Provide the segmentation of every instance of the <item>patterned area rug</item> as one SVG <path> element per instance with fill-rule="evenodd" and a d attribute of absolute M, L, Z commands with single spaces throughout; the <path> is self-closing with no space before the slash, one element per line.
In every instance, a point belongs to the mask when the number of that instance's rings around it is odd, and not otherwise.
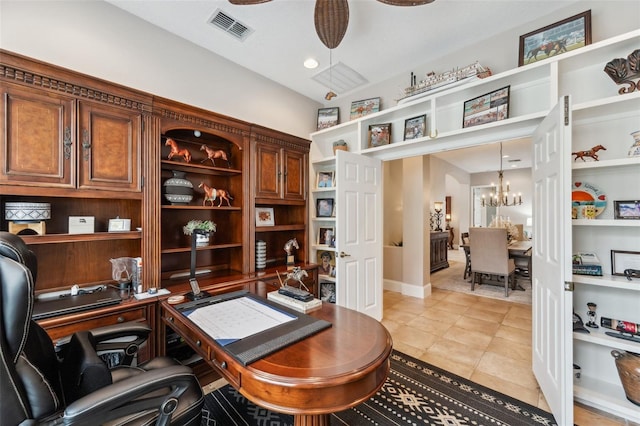
<path fill-rule="evenodd" d="M 390 374 L 382 388 L 368 401 L 348 410 L 332 414 L 330 423 L 334 426 L 351 425 L 426 425 L 451 426 L 472 425 L 511 426 L 556 425 L 553 415 L 528 404 L 497 392 L 399 352 L 393 350 Z M 202 426 L 224 425 L 277 426 L 293 425 L 293 417 L 272 412 L 256 406 L 247 400 L 228 384 L 205 396 L 205 407 L 203 411 Z"/>
<path fill-rule="evenodd" d="M 476 284 L 474 291 L 471 291 L 471 284 L 469 279 L 463 279 L 465 263 L 464 252 L 457 250 L 448 250 L 449 262 L 449 267 L 435 272 L 431 274 L 431 284 L 435 288 L 473 295 L 502 300 L 506 301 L 531 305 L 532 299 L 531 280 L 524 278 L 517 278 L 517 284 L 526 290 L 509 290 L 509 297 L 504 297 L 504 287 L 487 284 L 480 285 Z"/>

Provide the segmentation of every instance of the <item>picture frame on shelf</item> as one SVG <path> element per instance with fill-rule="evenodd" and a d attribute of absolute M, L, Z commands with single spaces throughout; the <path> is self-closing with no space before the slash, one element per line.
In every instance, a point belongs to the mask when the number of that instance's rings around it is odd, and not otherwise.
<path fill-rule="evenodd" d="M 520 36 L 518 66 L 526 65 L 549 57 L 558 55 L 591 44 L 591 10 L 586 11 Z"/>
<path fill-rule="evenodd" d="M 334 198 L 319 198 L 316 202 L 316 217 L 332 217 L 334 213 Z"/>
<path fill-rule="evenodd" d="M 630 220 L 640 220 L 640 200 L 614 200 L 614 215 L 615 219 Z"/>
<path fill-rule="evenodd" d="M 327 250 L 318 250 L 317 255 L 318 273 L 320 276 L 335 277 L 335 256 L 334 252 Z"/>
<path fill-rule="evenodd" d="M 320 227 L 319 229 L 317 243 L 320 245 L 325 245 L 330 246 L 335 245 L 335 227 Z"/>
<path fill-rule="evenodd" d="M 640 270 L 640 252 L 633 251 L 629 251 L 611 250 L 611 263 L 612 275 L 625 276 L 624 271 L 630 269 L 636 270 Z"/>
<path fill-rule="evenodd" d="M 471 127 L 497 121 L 507 119 L 509 115 L 509 108 L 510 86 L 506 86 L 501 88 L 469 100 L 464 102 L 463 113 L 463 128 Z"/>
<path fill-rule="evenodd" d="M 350 121 L 367 115 L 373 113 L 380 111 L 380 97 L 362 100 L 351 102 L 350 117 Z"/>
<path fill-rule="evenodd" d="M 421 138 L 427 135 L 427 118 L 426 114 L 425 114 L 411 118 L 405 120 L 404 135 L 404 140 L 410 140 L 414 139 Z"/>
<path fill-rule="evenodd" d="M 274 209 L 271 207 L 255 207 L 255 218 L 257 227 L 264 226 L 275 226 Z"/>
<path fill-rule="evenodd" d="M 321 130 L 335 126 L 339 123 L 339 107 L 330 107 L 328 108 L 322 108 L 318 109 L 317 120 L 317 130 Z"/>
<path fill-rule="evenodd" d="M 322 282 L 321 280 L 320 285 L 319 294 L 320 298 L 323 302 L 336 303 L 336 296 L 335 283 L 331 282 Z"/>
<path fill-rule="evenodd" d="M 317 174 L 316 188 L 330 188 L 334 186 L 334 171 L 320 171 Z"/>
<path fill-rule="evenodd" d="M 368 147 L 371 148 L 391 144 L 391 123 L 385 123 L 383 124 L 377 124 L 369 125 L 368 132 Z"/>

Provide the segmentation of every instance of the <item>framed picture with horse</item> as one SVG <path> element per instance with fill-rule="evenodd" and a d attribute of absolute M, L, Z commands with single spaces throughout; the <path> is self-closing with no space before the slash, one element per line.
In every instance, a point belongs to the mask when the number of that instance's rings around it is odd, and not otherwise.
<path fill-rule="evenodd" d="M 526 34 L 520 36 L 519 49 L 519 66 L 525 65 L 573 50 L 591 44 L 591 10 L 583 12 Z"/>

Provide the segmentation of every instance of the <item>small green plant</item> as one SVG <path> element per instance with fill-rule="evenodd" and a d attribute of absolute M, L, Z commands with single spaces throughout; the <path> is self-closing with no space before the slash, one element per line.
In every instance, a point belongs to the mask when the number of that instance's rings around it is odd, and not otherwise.
<path fill-rule="evenodd" d="M 213 221 L 207 220 L 191 220 L 183 227 L 183 231 L 185 235 L 191 235 L 195 229 L 200 229 L 205 230 L 209 232 L 216 232 L 216 225 Z"/>

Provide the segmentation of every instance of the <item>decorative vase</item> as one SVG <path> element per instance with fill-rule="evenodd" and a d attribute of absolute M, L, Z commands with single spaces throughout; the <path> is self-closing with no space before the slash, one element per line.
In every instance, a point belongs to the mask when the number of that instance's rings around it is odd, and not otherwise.
<path fill-rule="evenodd" d="M 333 152 L 335 156 L 336 151 L 339 150 L 348 151 L 348 147 L 347 143 L 343 140 L 340 140 L 333 142 Z"/>
<path fill-rule="evenodd" d="M 632 133 L 631 134 L 631 135 L 634 139 L 634 143 L 629 150 L 628 155 L 629 157 L 633 157 L 640 156 L 640 130 L 639 130 Z"/>
<path fill-rule="evenodd" d="M 164 182 L 165 192 L 165 198 L 173 205 L 185 205 L 189 204 L 193 197 L 194 190 L 193 185 L 186 177 L 186 172 L 172 170 L 173 176 Z"/>

